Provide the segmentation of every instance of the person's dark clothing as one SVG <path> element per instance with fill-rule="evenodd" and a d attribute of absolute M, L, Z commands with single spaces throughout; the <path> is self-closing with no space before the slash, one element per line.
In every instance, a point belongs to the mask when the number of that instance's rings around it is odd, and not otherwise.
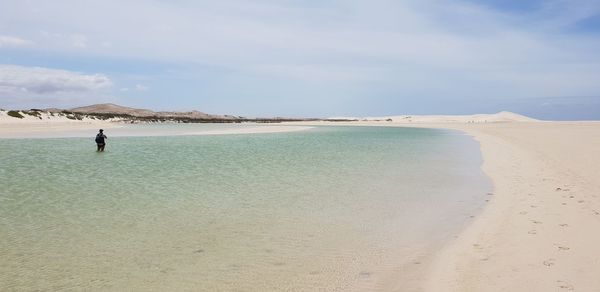
<path fill-rule="evenodd" d="M 96 135 L 95 142 L 99 145 L 104 145 L 105 143 L 105 139 L 107 138 L 103 133 L 99 133 Z"/>
<path fill-rule="evenodd" d="M 97 144 L 97 151 L 99 152 L 103 152 L 105 147 L 105 139 L 107 139 L 107 136 L 104 135 L 102 131 L 96 135 L 95 141 Z"/>

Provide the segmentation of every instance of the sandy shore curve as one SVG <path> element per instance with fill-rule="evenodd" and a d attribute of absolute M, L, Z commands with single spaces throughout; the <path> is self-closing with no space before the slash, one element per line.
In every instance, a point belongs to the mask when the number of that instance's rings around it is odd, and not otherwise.
<path fill-rule="evenodd" d="M 466 132 L 479 142 L 484 161 L 481 169 L 493 180 L 494 191 L 487 206 L 460 235 L 435 256 L 428 278 L 423 284 L 423 291 L 600 291 L 600 175 L 600 122 L 549 122 L 521 119 L 505 114 L 501 116 L 468 116 L 450 119 L 430 116 L 420 121 L 417 116 L 386 121 L 287 123 L 277 125 L 183 133 L 206 135 L 285 132 L 307 130 L 316 125 L 415 127 L 452 129 Z M 87 130 L 123 126 L 117 123 L 63 121 L 59 122 L 23 121 L 15 122 L 0 118 L 0 138 L 31 136 L 50 132 L 54 134 L 77 130 Z"/>
<path fill-rule="evenodd" d="M 485 208 L 465 230 L 434 256 L 427 279 L 423 284 L 423 291 L 600 291 L 600 175 L 600 122 L 553 122 L 519 119 L 500 119 L 496 116 L 485 115 L 454 117 L 442 116 L 412 117 L 412 122 L 405 118 L 391 117 L 391 122 L 383 118 L 340 123 L 316 123 L 322 125 L 326 124 L 356 126 L 415 127 L 459 130 L 473 136 L 480 144 L 483 160 L 482 170 L 492 179 L 494 189 Z M 402 283 L 390 286 L 390 290 L 401 288 Z"/>
<path fill-rule="evenodd" d="M 480 143 L 484 159 L 483 170 L 493 179 L 494 193 L 489 204 L 471 226 L 466 229 L 462 235 L 443 250 L 434 263 L 425 291 L 600 291 L 600 248 L 600 197 L 600 122 L 537 122 L 532 123 L 505 123 L 450 126 L 473 135 Z"/>

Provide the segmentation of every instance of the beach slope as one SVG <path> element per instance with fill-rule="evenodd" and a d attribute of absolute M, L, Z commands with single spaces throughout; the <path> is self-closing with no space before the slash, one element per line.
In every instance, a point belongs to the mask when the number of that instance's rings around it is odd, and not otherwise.
<path fill-rule="evenodd" d="M 480 143 L 484 160 L 483 169 L 492 178 L 495 191 L 490 197 L 490 203 L 476 221 L 457 239 L 442 252 L 434 266 L 427 291 L 600 291 L 600 232 L 600 153 L 600 122 L 516 122 L 504 123 L 437 125 L 462 130 L 474 136 Z"/>
<path fill-rule="evenodd" d="M 480 144 L 483 160 L 482 168 L 493 182 L 494 192 L 488 195 L 489 202 L 472 223 L 468 223 L 463 232 L 435 255 L 423 288 L 426 291 L 600 291 L 600 122 L 568 122 L 540 121 L 509 112 L 494 114 L 451 116 L 396 116 L 372 118 L 355 118 L 356 122 L 333 123 L 321 122 L 321 124 L 356 126 L 418 127 L 460 130 L 474 137 Z"/>

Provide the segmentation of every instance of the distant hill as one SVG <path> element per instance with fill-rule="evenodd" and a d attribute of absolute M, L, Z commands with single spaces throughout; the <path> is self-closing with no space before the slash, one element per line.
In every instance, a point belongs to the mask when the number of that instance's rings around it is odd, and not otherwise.
<path fill-rule="evenodd" d="M 164 118 L 189 119 L 200 119 L 198 120 L 206 119 L 208 120 L 217 119 L 221 120 L 228 119 L 232 120 L 238 118 L 230 115 L 214 115 L 208 114 L 198 111 L 176 112 L 178 111 L 161 111 L 157 112 L 146 109 L 139 109 L 122 106 L 110 103 L 103 104 L 98 104 L 70 109 L 71 112 L 83 114 L 103 114 L 124 115 L 128 115 L 134 117 L 151 118 L 149 117 Z"/>
<path fill-rule="evenodd" d="M 147 109 L 140 109 L 128 107 L 110 103 L 105 103 L 67 109 L 49 108 L 41 110 L 39 109 L 32 109 L 32 111 L 48 112 L 63 115 L 71 119 L 76 119 L 80 120 L 86 117 L 103 120 L 114 119 L 125 122 L 155 122 L 168 121 L 190 123 L 221 123 L 244 122 L 254 122 L 275 123 L 287 121 L 297 121 L 318 120 L 316 119 L 305 119 L 278 117 L 270 118 L 251 118 L 229 115 L 216 115 L 204 113 L 196 110 L 179 112 L 180 111 L 155 111 Z"/>
<path fill-rule="evenodd" d="M 111 114 L 124 114 L 134 116 L 151 116 L 155 114 L 152 110 L 131 108 L 110 103 L 106 103 L 104 104 L 97 104 L 69 109 L 69 111 L 77 113 L 90 114 L 94 113 Z"/>

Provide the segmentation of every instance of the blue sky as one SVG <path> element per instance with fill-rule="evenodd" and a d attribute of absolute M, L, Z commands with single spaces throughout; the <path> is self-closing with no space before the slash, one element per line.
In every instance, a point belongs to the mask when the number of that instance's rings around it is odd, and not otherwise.
<path fill-rule="evenodd" d="M 210 113 L 249 116 L 365 116 L 415 114 L 465 114 L 508 110 L 545 119 L 600 119 L 600 2 L 596 0 L 526 1 L 461 0 L 429 1 L 240 1 L 146 1 L 136 0 L 44 1 L 4 0 L 0 12 L 0 108 L 67 107 L 107 102 L 159 110 L 198 110 Z"/>

